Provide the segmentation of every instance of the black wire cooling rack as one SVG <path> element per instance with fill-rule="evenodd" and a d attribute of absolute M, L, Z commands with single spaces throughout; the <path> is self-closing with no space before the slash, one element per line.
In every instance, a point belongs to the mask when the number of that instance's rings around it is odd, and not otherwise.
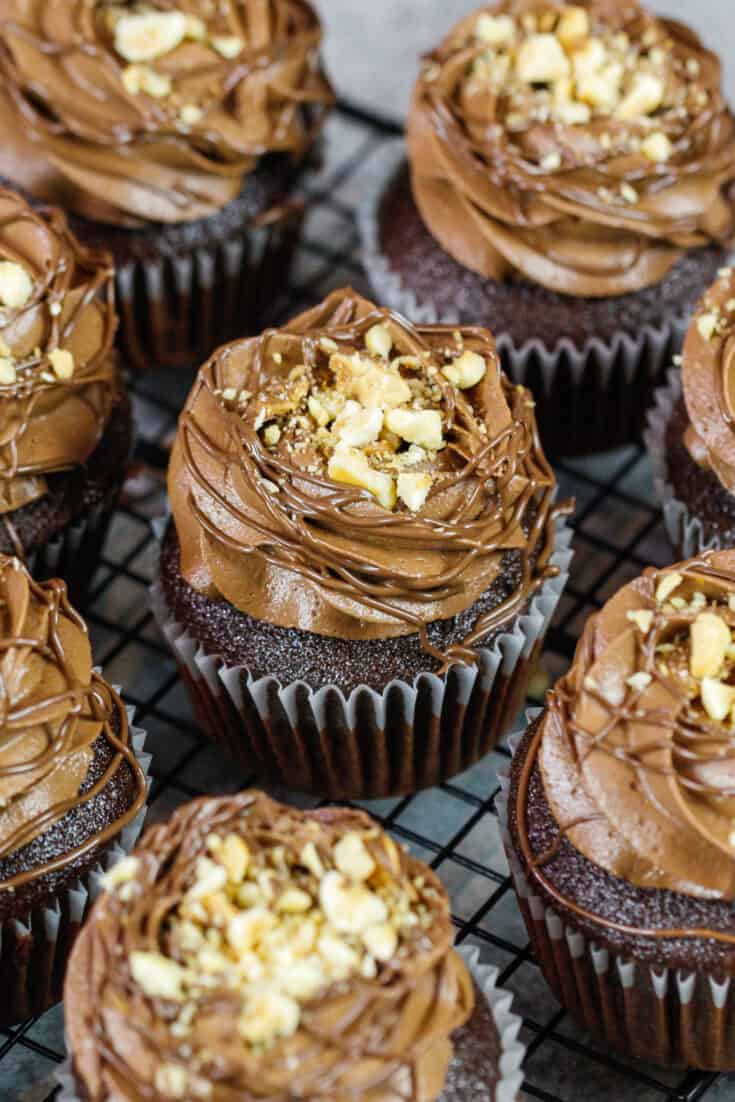
<path fill-rule="evenodd" d="M 459 939 L 479 946 L 485 958 L 499 966 L 502 983 L 515 994 L 515 1007 L 524 1017 L 523 1039 L 527 1046 L 525 1097 L 550 1102 L 718 1102 L 735 1099 L 735 1080 L 693 1073 L 669 1072 L 625 1062 L 589 1042 L 572 1024 L 547 988 L 534 961 L 510 885 L 495 813 L 498 768 L 509 755 L 503 746 L 473 770 L 436 789 L 408 798 L 375 802 L 366 805 L 394 835 L 435 868 L 451 892 Z M 167 817 L 178 803 L 204 793 L 234 791 L 252 781 L 226 764 L 197 731 L 171 658 L 152 621 L 147 594 L 158 554 L 149 522 L 164 509 L 164 476 L 168 445 L 191 377 L 151 375 L 133 381 L 140 437 L 135 468 L 114 523 L 95 581 L 89 619 L 97 661 L 137 709 L 137 722 L 148 731 L 147 749 L 153 753 L 150 821 Z M 654 498 L 649 465 L 639 448 L 630 448 L 602 457 L 558 464 L 557 471 L 563 494 L 577 497 L 575 556 L 571 578 L 550 635 L 544 661 L 545 674 L 554 679 L 565 670 L 586 617 L 647 564 L 663 565 L 671 559 Z M 304 240 L 290 286 L 285 289 L 277 311 L 282 317 L 316 302 L 330 290 L 348 283 L 363 287 L 354 214 L 374 150 L 397 130 L 382 119 L 342 104 L 328 126 L 322 163 L 305 184 L 307 211 Z M 64 1052 L 62 1007 L 0 1035 L 0 1102 L 23 1099 L 41 1102 L 53 1096 L 52 1072 Z M 543 676 L 535 690 L 544 693 Z"/>

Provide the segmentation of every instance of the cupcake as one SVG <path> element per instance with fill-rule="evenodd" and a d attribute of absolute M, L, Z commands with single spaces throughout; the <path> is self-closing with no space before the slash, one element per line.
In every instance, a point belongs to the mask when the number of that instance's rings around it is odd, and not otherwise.
<path fill-rule="evenodd" d="M 147 759 L 142 753 L 143 733 L 132 728 L 129 716 L 117 693 L 94 669 L 86 627 L 70 604 L 63 581 L 35 582 L 17 559 L 0 555 L 0 694 L 3 700 L 0 721 L 0 976 L 3 996 L 0 1006 L 1 1029 L 42 1013 L 60 999 L 65 963 L 103 872 L 135 844 L 145 813 Z"/>
<path fill-rule="evenodd" d="M 725 266 L 720 272 L 718 280 L 703 298 L 692 321 L 685 343 L 679 370 L 671 370 L 666 386 L 657 391 L 654 408 L 650 412 L 646 441 L 653 465 L 656 487 L 662 503 L 667 530 L 678 557 L 692 556 L 705 549 L 735 547 L 735 394 L 731 377 L 733 340 L 735 333 L 735 270 Z"/>
<path fill-rule="evenodd" d="M 65 985 L 66 1027 L 71 1057 L 62 1098 L 97 1102 L 138 1100 L 263 1098 L 374 1102 L 408 1098 L 421 1102 L 485 1099 L 509 1102 L 517 1097 L 522 1049 L 515 1040 L 520 1022 L 508 1014 L 509 997 L 498 997 L 492 970 L 477 966 L 477 950 L 470 951 L 470 969 L 454 949 L 448 897 L 434 872 L 399 848 L 365 813 L 335 808 L 304 813 L 278 804 L 252 790 L 230 798 L 202 798 L 179 809 L 168 824 L 151 828 L 131 858 L 116 867 L 73 952 Z"/>
<path fill-rule="evenodd" d="M 320 24 L 308 0 L 227 0 L 218 4 L 184 0 L 176 7 L 165 1 L 77 4 L 62 0 L 32 0 L 7 4 L 0 25 L 0 67 L 5 91 L 0 95 L 0 175 L 33 198 L 59 205 L 71 215 L 74 230 L 85 243 L 112 250 L 116 262 L 122 348 L 134 366 L 196 366 L 218 344 L 251 329 L 286 277 L 301 218 L 301 208 L 289 201 L 304 157 L 314 142 L 333 97 L 319 66 Z"/>
<path fill-rule="evenodd" d="M 25 560 L 38 580 L 62 575 L 76 604 L 83 602 L 99 558 L 113 509 L 123 484 L 133 441 L 130 405 L 121 388 L 116 355 L 112 349 L 117 322 L 114 304 L 114 275 L 110 255 L 83 247 L 69 230 L 66 218 L 60 210 L 31 208 L 18 194 L 0 189 L 0 552 Z"/>
<path fill-rule="evenodd" d="M 202 729 L 262 779 L 325 796 L 356 798 L 411 792 L 459 773 L 492 748 L 511 723 L 523 701 L 529 674 L 564 584 L 570 556 L 562 509 L 554 508 L 555 482 L 537 439 L 532 399 L 502 376 L 491 333 L 480 328 L 418 327 L 344 289 L 282 328 L 220 349 L 201 370 L 183 411 L 168 473 L 172 518 L 163 540 L 159 579 L 153 591 L 154 611 L 187 682 Z"/>
<path fill-rule="evenodd" d="M 623 1053 L 665 1066 L 731 1071 L 735 1069 L 735 936 L 732 929 L 735 894 L 735 835 L 733 831 L 732 733 L 735 720 L 735 645 L 735 551 L 713 551 L 661 571 L 650 569 L 620 591 L 585 627 L 570 673 L 555 686 L 514 753 L 507 797 L 507 842 L 516 890 L 537 961 L 555 993 L 579 1027 Z"/>
<path fill-rule="evenodd" d="M 572 454 L 603 450 L 636 437 L 653 384 L 674 353 L 688 314 L 723 262 L 735 225 L 735 122 L 721 94 L 721 64 L 686 26 L 649 14 L 636 3 L 595 0 L 568 6 L 549 0 L 506 0 L 465 17 L 424 61 L 414 93 L 408 123 L 408 161 L 391 149 L 362 215 L 366 262 L 377 296 L 420 322 L 483 323 L 497 333 L 507 373 L 535 391 L 542 440 L 553 453 Z"/>

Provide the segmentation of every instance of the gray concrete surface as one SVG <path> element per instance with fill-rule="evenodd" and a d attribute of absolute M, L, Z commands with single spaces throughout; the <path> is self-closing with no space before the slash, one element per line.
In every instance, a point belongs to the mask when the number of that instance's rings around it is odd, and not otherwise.
<path fill-rule="evenodd" d="M 434 46 L 457 19 L 480 5 L 479 0 L 315 0 L 327 29 L 326 54 L 331 73 L 341 95 L 360 105 L 399 121 L 403 117 L 417 69 L 418 55 Z M 735 103 L 735 0 L 649 0 L 654 9 L 687 21 L 697 28 L 707 44 L 718 50 L 725 61 L 730 99 Z"/>

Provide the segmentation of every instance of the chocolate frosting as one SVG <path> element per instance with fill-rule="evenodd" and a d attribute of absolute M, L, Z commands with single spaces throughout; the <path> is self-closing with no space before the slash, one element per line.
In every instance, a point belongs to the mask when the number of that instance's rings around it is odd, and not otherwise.
<path fill-rule="evenodd" d="M 689 28 L 671 20 L 654 18 L 633 1 L 580 0 L 590 20 L 590 40 L 617 41 L 614 66 L 626 66 L 631 55 L 643 72 L 663 81 L 663 102 L 649 114 L 622 118 L 603 107 L 589 112 L 585 103 L 573 103 L 580 116 L 556 114 L 555 95 L 562 82 L 510 90 L 498 65 L 508 65 L 509 49 L 491 46 L 478 33 L 478 20 L 483 14 L 533 20 L 533 28 L 553 27 L 563 5 L 545 0 L 505 0 L 464 18 L 425 62 L 414 93 L 407 129 L 414 195 L 426 225 L 445 250 L 466 268 L 500 281 L 517 275 L 561 293 L 595 298 L 625 294 L 659 282 L 687 250 L 731 239 L 735 224 L 733 203 L 728 194 L 735 177 L 735 123 L 720 91 L 721 65 Z M 663 139 L 665 161 L 654 159 Z"/>
<path fill-rule="evenodd" d="M 682 386 L 690 424 L 685 437 L 686 446 L 697 464 L 714 472 L 724 487 L 735 494 L 735 271 L 724 267 L 717 282 L 705 295 L 693 319 L 686 338 L 682 361 Z"/>
<path fill-rule="evenodd" d="M 278 805 L 260 793 L 246 792 L 230 798 L 201 799 L 179 809 L 168 824 L 151 829 L 135 852 L 129 879 L 101 898 L 78 940 L 68 969 L 65 992 L 66 1026 L 77 1080 L 88 1102 L 100 1102 L 113 1096 L 121 1102 L 138 1102 L 176 1095 L 166 1084 L 178 1083 L 186 1098 L 269 1100 L 396 1102 L 400 1099 L 429 1102 L 439 1096 L 452 1052 L 450 1036 L 471 1014 L 474 998 L 471 977 L 453 949 L 448 899 L 440 882 L 429 869 L 397 847 L 364 813 L 340 809 L 304 812 Z M 268 853 L 285 872 L 272 875 L 273 897 L 280 900 L 294 873 L 309 894 L 318 890 L 310 868 L 326 877 L 334 875 L 336 844 L 349 833 L 363 836 L 379 880 L 393 890 L 422 900 L 424 919 L 404 932 L 392 957 L 384 961 L 372 977 L 356 975 L 332 984 L 303 1001 L 297 1030 L 264 1046 L 245 1042 L 235 1029 L 245 992 L 216 977 L 182 1004 L 175 991 L 170 998 L 147 995 L 131 963 L 139 950 L 181 964 L 174 931 L 178 914 L 214 839 L 225 839 L 233 833 L 246 844 L 250 867 Z M 317 857 L 304 866 L 305 846 Z M 199 906 L 214 906 L 204 893 Z"/>
<path fill-rule="evenodd" d="M 333 98 L 318 63 L 321 28 L 307 0 L 228 0 L 218 4 L 189 0 L 152 0 L 148 3 L 89 3 L 85 0 L 14 0 L 4 5 L 0 31 L 0 65 L 6 92 L 0 111 L 4 135 L 0 172 L 38 197 L 100 222 L 134 226 L 148 222 L 179 223 L 211 216 L 240 194 L 244 179 L 265 153 L 283 153 L 300 156 L 310 147 Z M 142 41 L 130 42 L 116 31 L 118 18 L 135 19 L 158 12 L 168 21 L 160 50 L 151 45 L 153 33 L 143 24 Z"/>
<path fill-rule="evenodd" d="M 131 748 L 127 715 L 120 698 L 93 669 L 90 646 L 85 624 L 69 605 L 64 582 L 35 583 L 19 560 L 0 555 L 0 860 L 15 853 L 49 830 L 73 809 L 95 798 L 125 764 L 136 780 L 137 795 L 124 815 L 57 859 L 32 867 L 0 884 L 0 891 L 11 890 L 47 872 L 65 867 L 75 858 L 116 836 L 141 808 L 145 798 L 145 780 Z M 102 776 L 93 784 L 88 783 L 96 740 L 105 739 L 114 751 Z"/>
<path fill-rule="evenodd" d="M 437 658 L 473 661 L 473 646 L 523 608 L 549 573 L 554 529 L 554 477 L 539 444 L 530 392 L 510 384 L 501 373 L 493 337 L 485 330 L 416 326 L 347 290 L 334 293 L 323 304 L 278 330 L 222 348 L 201 370 L 182 414 L 169 472 L 169 497 L 180 542 L 182 575 L 199 592 L 222 597 L 242 611 L 273 624 L 344 638 L 380 638 L 419 632 L 430 654 L 425 625 L 469 608 L 503 568 L 503 553 L 513 550 L 521 556 L 521 583 L 504 603 L 478 624 L 462 645 Z M 409 380 L 421 369 L 435 390 L 446 446 L 423 457 L 418 469 L 429 474 L 433 486 L 420 510 L 413 512 L 401 505 L 391 512 L 362 490 L 332 481 L 316 452 L 312 432 L 293 440 L 283 435 L 277 448 L 268 448 L 258 432 L 261 392 L 275 380 L 288 379 L 296 368 L 325 373 L 336 358 L 359 356 L 367 335 L 376 326 L 389 330 L 395 364 L 405 365 Z M 457 390 L 440 370 L 459 350 L 473 351 L 484 360 L 485 378 L 471 389 Z M 243 399 L 233 409 L 232 396 Z"/>
<path fill-rule="evenodd" d="M 96 449 L 118 394 L 118 374 L 112 347 L 117 320 L 114 308 L 114 276 L 110 256 L 83 248 L 69 230 L 65 216 L 58 210 L 34 210 L 14 192 L 0 190 L 0 429 L 0 512 L 9 524 L 8 514 L 47 493 L 46 475 L 84 463 Z M 13 299 L 18 305 L 3 305 L 3 285 L 8 272 L 26 281 L 27 300 Z"/>
<path fill-rule="evenodd" d="M 735 899 L 735 789 L 732 746 L 730 629 L 735 625 L 735 551 L 713 552 L 662 571 L 650 570 L 621 590 L 587 625 L 578 646 L 572 668 L 549 695 L 528 770 L 537 758 L 548 803 L 559 827 L 558 844 L 542 857 L 527 856 L 536 876 L 543 880 L 543 869 L 565 837 L 590 861 L 640 887 L 671 890 L 706 899 Z M 698 666 L 709 653 L 702 648 L 702 633 L 712 635 L 716 638 L 724 629 L 725 643 L 711 670 Z M 723 691 L 726 705 L 721 713 L 713 706 L 712 693 L 719 701 Z"/>

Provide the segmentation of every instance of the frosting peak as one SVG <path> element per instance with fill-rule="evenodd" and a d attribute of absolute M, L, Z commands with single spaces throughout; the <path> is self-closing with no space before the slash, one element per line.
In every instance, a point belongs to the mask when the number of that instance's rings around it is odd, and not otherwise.
<path fill-rule="evenodd" d="M 63 867 L 85 850 L 112 838 L 139 811 L 145 796 L 145 781 L 132 752 L 126 712 L 119 698 L 93 670 L 90 647 L 85 625 L 68 603 L 64 582 L 35 583 L 19 561 L 0 555 L 0 861 L 22 849 L 61 820 L 69 811 L 91 800 L 101 792 L 124 762 L 137 780 L 137 795 L 125 816 L 57 860 L 30 869 L 0 883 L 0 890 L 11 889 L 48 870 Z M 88 783 L 97 739 L 106 739 L 113 752 L 102 776 Z"/>
<path fill-rule="evenodd" d="M 114 276 L 110 255 L 83 248 L 71 233 L 61 211 L 33 209 L 14 192 L 0 189 L 0 514 L 10 512 L 46 494 L 46 475 L 85 462 L 97 447 L 118 394 L 117 369 L 112 347 L 117 321 L 114 306 Z"/>
<path fill-rule="evenodd" d="M 22 181 L 36 195 L 72 206 L 77 213 L 111 223 L 182 222 L 208 217 L 236 197 L 258 158 L 271 151 L 300 155 L 309 147 L 333 97 L 319 67 L 320 25 L 307 0 L 228 0 L 218 4 L 184 0 L 175 6 L 161 0 L 143 3 L 66 0 L 13 0 L 0 24 L 0 65 L 18 125 L 38 146 L 29 166 L 18 165 Z"/>
<path fill-rule="evenodd" d="M 454 259 L 485 277 L 501 280 L 517 274 L 564 294 L 598 297 L 627 294 L 659 281 L 688 249 L 729 240 L 735 228 L 734 204 L 728 193 L 735 179 L 735 121 L 722 97 L 720 63 L 684 25 L 648 14 L 633 0 L 620 5 L 600 0 L 565 6 L 552 0 L 506 0 L 463 19 L 424 64 L 411 105 L 408 134 L 414 196 L 429 229 Z"/>
<path fill-rule="evenodd" d="M 223 596 L 240 610 L 272 623 L 344 638 L 378 638 L 419 632 L 430 650 L 424 626 L 467 609 L 493 584 L 508 550 L 521 554 L 520 586 L 450 657 L 473 660 L 472 645 L 521 609 L 547 574 L 553 519 L 554 478 L 539 445 L 530 393 L 503 378 L 492 336 L 483 329 L 418 328 L 346 290 L 279 330 L 222 348 L 201 370 L 181 418 L 169 474 L 169 490 L 181 551 L 182 573 L 196 589 Z"/>
<path fill-rule="evenodd" d="M 160 1095 L 225 1101 L 232 1098 L 342 1102 L 357 1098 L 370 1102 L 432 1102 L 440 1094 L 452 1051 L 450 1034 L 468 1018 L 474 1006 L 472 980 L 453 948 L 447 894 L 433 873 L 399 848 L 363 813 L 335 809 L 304 813 L 276 804 L 260 793 L 246 792 L 230 799 L 202 799 L 177 811 L 169 824 L 151 829 L 132 857 L 115 868 L 108 879 L 110 890 L 99 902 L 74 951 L 66 983 L 67 1026 L 76 1069 L 90 1102 L 100 1102 L 112 1092 L 126 1102 Z"/>
<path fill-rule="evenodd" d="M 538 756 L 547 799 L 560 830 L 582 854 L 610 872 L 642 887 L 667 889 L 705 898 L 735 899 L 735 756 L 732 751 L 735 727 L 735 552 L 714 552 L 662 571 L 649 571 L 621 591 L 589 622 L 579 643 L 571 671 L 549 695 Z"/>

